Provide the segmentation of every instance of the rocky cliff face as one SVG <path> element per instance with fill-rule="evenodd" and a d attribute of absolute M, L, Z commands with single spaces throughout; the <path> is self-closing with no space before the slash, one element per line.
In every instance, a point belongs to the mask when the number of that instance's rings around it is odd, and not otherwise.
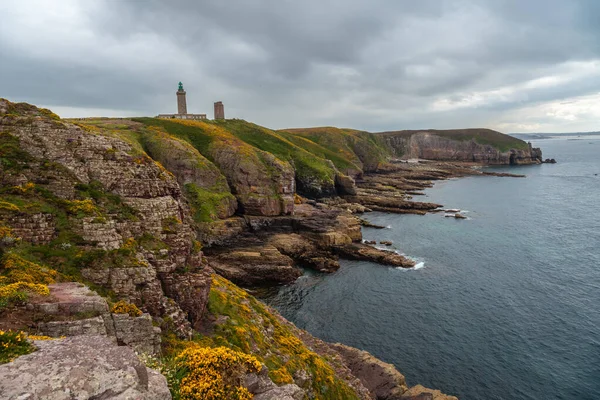
<path fill-rule="evenodd" d="M 163 129 L 173 136 L 185 139 L 195 147 L 200 153 L 214 164 L 213 168 L 218 169 L 226 178 L 232 193 L 237 200 L 240 214 L 255 215 L 271 216 L 291 214 L 293 210 L 293 196 L 295 192 L 295 171 L 289 163 L 278 158 L 272 154 L 249 145 L 219 125 L 197 121 L 171 121 L 146 118 L 141 118 L 142 123 L 155 129 Z M 210 191 L 216 191 L 214 187 Z"/>
<path fill-rule="evenodd" d="M 4 194 L 18 205 L 0 211 L 0 221 L 17 230 L 42 224 L 46 232 L 42 237 L 37 236 L 35 241 L 63 253 L 73 261 L 80 255 L 78 274 L 85 279 L 114 292 L 116 296 L 131 301 L 155 316 L 168 316 L 177 324 L 179 333 L 190 332 L 191 325 L 197 324 L 206 304 L 210 275 L 202 260 L 202 254 L 196 246 L 190 211 L 175 177 L 145 154 L 137 151 L 127 142 L 48 117 L 35 107 L 0 101 L 0 138 L 7 157 L 1 168 Z M 43 261 L 54 264 L 58 270 L 64 270 L 59 258 L 44 257 Z M 20 153 L 18 158 L 6 152 L 10 146 Z"/>
<path fill-rule="evenodd" d="M 541 149 L 533 148 L 523 141 L 489 130 L 465 130 L 463 131 L 411 131 L 385 132 L 381 134 L 396 156 L 406 159 L 416 158 L 431 160 L 472 162 L 493 165 L 534 164 L 541 163 L 542 159 Z"/>

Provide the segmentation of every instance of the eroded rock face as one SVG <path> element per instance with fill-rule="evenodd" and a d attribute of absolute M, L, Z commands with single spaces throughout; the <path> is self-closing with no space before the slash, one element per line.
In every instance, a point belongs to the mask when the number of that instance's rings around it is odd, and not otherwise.
<path fill-rule="evenodd" d="M 237 201 L 233 195 L 225 195 L 231 192 L 225 177 L 216 166 L 203 156 L 190 144 L 158 130 L 150 130 L 142 139 L 146 150 L 153 159 L 160 162 L 163 166 L 173 173 L 182 187 L 191 184 L 198 188 L 224 194 L 219 198 L 218 203 L 215 207 L 220 219 L 224 219 L 233 215 L 237 208 Z"/>
<path fill-rule="evenodd" d="M 37 245 L 48 244 L 51 240 L 55 238 L 56 230 L 56 225 L 52 214 L 42 213 L 27 215 L 21 215 L 13 217 L 9 221 L 13 234 L 25 241 Z"/>
<path fill-rule="evenodd" d="M 277 248 L 271 245 L 263 245 L 261 244 L 254 247 L 243 247 L 232 250 L 222 249 L 210 253 L 209 260 L 210 266 L 221 275 L 234 282 L 240 285 L 249 286 L 256 286 L 272 284 L 282 284 L 292 282 L 302 275 L 302 271 L 294 266 L 293 260 L 289 257 L 279 252 Z"/>
<path fill-rule="evenodd" d="M 399 156 L 406 158 L 415 158 L 431 160 L 473 162 L 494 165 L 527 164 L 536 164 L 541 162 L 542 158 L 541 149 L 525 148 L 513 148 L 506 151 L 502 151 L 491 145 L 478 143 L 473 140 L 456 140 L 438 135 L 433 131 L 406 131 L 404 132 L 387 132 L 382 134 L 391 149 Z M 493 135 L 500 135 L 499 133 L 487 130 L 480 130 Z"/>
<path fill-rule="evenodd" d="M 246 145 L 241 148 L 236 148 L 225 145 L 211 147 L 213 160 L 227 178 L 229 184 L 239 203 L 240 210 L 243 214 L 269 216 L 292 214 L 294 206 L 295 180 L 294 170 L 288 162 L 284 162 L 269 153 L 258 150 Z"/>
<path fill-rule="evenodd" d="M 205 268 L 197 272 L 183 272 L 171 274 L 167 274 L 161 279 L 163 283 L 165 294 L 176 301 L 177 305 L 188 312 L 188 318 L 194 329 L 199 329 L 201 320 L 207 305 L 211 282 L 211 274 L 213 271 L 209 268 Z"/>
<path fill-rule="evenodd" d="M 166 380 L 161 374 L 144 366 L 129 347 L 119 347 L 107 338 L 102 336 L 78 336 L 59 340 L 35 341 L 38 351 L 18 358 L 12 362 L 0 366 L 0 396 L 4 399 L 58 400 L 85 399 L 120 399 L 165 400 L 171 399 Z"/>
<path fill-rule="evenodd" d="M 129 265 L 120 265 L 108 268 L 101 262 L 81 268 L 83 277 L 114 292 L 118 296 L 134 303 L 154 316 L 168 316 L 176 322 L 183 337 L 190 333 L 190 320 L 197 323 L 199 311 L 207 300 L 183 301 L 182 306 L 172 303 L 163 290 L 164 280 L 177 271 L 198 272 L 203 268 L 202 254 L 195 245 L 195 234 L 188 205 L 174 176 L 153 160 L 121 139 L 91 130 L 85 130 L 76 125 L 40 116 L 41 111 L 29 105 L 30 113 L 17 116 L 0 116 L 0 132 L 18 138 L 19 148 L 29 155 L 28 167 L 16 173 L 2 174 L 3 184 L 12 185 L 33 182 L 62 199 L 73 200 L 78 185 L 95 185 L 104 191 L 118 196 L 124 207 L 128 207 L 134 215 L 128 219 L 109 214 L 100 217 L 69 217 L 74 230 L 90 250 L 94 248 L 109 251 L 123 248 L 130 240 L 148 237 L 160 246 L 136 245 L 130 249 Z M 55 222 L 45 214 L 40 216 L 16 218 L 12 223 L 24 240 L 35 244 L 48 242 L 54 236 Z M 190 296 L 190 286 L 168 284 L 169 296 L 187 300 Z M 194 291 L 194 296 L 207 295 L 207 290 Z M 193 286 L 200 287 L 199 278 L 195 276 Z M 3 108 L 8 109 L 7 102 L 2 100 Z M 204 284 L 210 284 L 209 278 L 204 278 Z"/>
<path fill-rule="evenodd" d="M 338 194 L 343 195 L 356 195 L 356 188 L 354 179 L 352 177 L 338 173 L 335 177 L 335 184 Z"/>

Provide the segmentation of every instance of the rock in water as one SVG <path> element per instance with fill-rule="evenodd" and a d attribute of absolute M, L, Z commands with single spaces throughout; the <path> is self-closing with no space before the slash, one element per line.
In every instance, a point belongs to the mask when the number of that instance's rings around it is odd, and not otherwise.
<path fill-rule="evenodd" d="M 131 348 L 117 345 L 107 337 L 97 336 L 79 336 L 60 340 L 38 341 L 34 344 L 40 349 L 32 354 L 19 357 L 14 361 L 0 366 L 0 399 L 26 399 L 30 400 L 45 399 L 59 400 L 82 399 L 104 399 L 170 400 L 171 396 L 164 376 L 142 364 Z"/>
<path fill-rule="evenodd" d="M 345 363 L 356 377 L 358 377 L 368 390 L 378 399 L 390 399 L 399 398 L 407 389 L 405 377 L 400 373 L 391 365 L 377 359 L 367 352 L 337 343 L 330 346 L 341 355 Z"/>

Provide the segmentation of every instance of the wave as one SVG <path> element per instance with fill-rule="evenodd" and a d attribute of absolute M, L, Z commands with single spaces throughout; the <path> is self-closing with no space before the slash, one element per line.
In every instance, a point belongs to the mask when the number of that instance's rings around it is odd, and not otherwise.
<path fill-rule="evenodd" d="M 416 270 L 423 268 L 424 268 L 425 265 L 424 262 L 421 262 L 417 263 L 414 267 L 410 268 Z"/>

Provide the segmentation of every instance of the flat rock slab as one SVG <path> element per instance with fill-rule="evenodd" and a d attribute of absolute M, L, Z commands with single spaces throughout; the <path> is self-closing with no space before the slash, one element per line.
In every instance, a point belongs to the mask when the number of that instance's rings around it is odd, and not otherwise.
<path fill-rule="evenodd" d="M 50 315 L 55 315 L 59 314 L 65 316 L 83 313 L 105 313 L 109 311 L 107 301 L 96 293 L 83 284 L 75 282 L 68 282 L 64 283 L 56 283 L 48 285 L 50 292 L 50 296 L 42 300 L 44 301 L 29 305 L 36 311 Z"/>
<path fill-rule="evenodd" d="M 144 366 L 130 347 L 116 346 L 108 337 L 96 336 L 78 336 L 60 340 L 36 341 L 37 351 L 28 355 L 22 356 L 7 364 L 0 365 L 0 398 L 11 400 L 61 400 L 82 399 L 123 400 L 127 399 L 146 400 L 170 400 L 171 396 L 165 378 L 159 373 Z"/>

